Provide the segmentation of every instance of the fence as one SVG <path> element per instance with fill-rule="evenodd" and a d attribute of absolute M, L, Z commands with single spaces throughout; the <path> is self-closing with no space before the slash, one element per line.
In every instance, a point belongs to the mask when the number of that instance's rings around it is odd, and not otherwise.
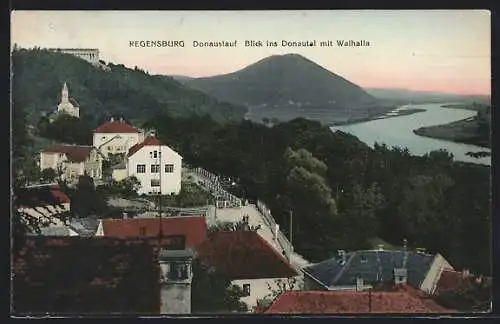
<path fill-rule="evenodd" d="M 256 204 L 257 208 L 262 215 L 264 220 L 272 231 L 276 234 L 276 239 L 278 243 L 288 256 L 292 254 L 294 250 L 292 244 L 280 230 L 278 225 L 275 221 L 273 217 L 269 208 L 262 202 L 259 199 Z"/>
<path fill-rule="evenodd" d="M 217 208 L 240 208 L 242 205 L 242 201 L 241 199 L 226 191 L 221 184 L 219 177 L 201 168 L 196 168 L 188 170 L 201 179 L 200 184 L 214 196 L 216 200 L 216 204 Z"/>

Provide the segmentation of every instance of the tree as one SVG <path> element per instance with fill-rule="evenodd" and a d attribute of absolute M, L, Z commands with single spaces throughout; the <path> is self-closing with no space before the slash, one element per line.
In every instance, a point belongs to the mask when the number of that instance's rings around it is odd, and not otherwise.
<path fill-rule="evenodd" d="M 88 176 L 80 176 L 76 188 L 71 197 L 71 213 L 75 216 L 79 218 L 84 218 L 97 213 L 105 211 L 106 207 L 106 203 L 101 195 L 99 195 L 95 188 L 94 183 L 92 178 Z"/>
<path fill-rule="evenodd" d="M 301 290 L 304 284 L 303 279 L 299 279 L 298 277 L 291 277 L 284 279 L 275 279 L 272 285 L 267 282 L 268 290 L 270 291 L 266 298 L 273 300 L 287 291 L 297 290 Z"/>
<path fill-rule="evenodd" d="M 232 285 L 230 280 L 212 267 L 208 266 L 195 258 L 193 262 L 193 274 L 191 299 L 192 313 L 221 313 L 244 312 L 248 311 L 248 306 L 239 299 L 244 296 L 242 289 L 236 285 Z"/>
<path fill-rule="evenodd" d="M 54 181 L 57 177 L 58 176 L 57 171 L 51 168 L 46 168 L 41 171 L 41 180 L 43 181 L 50 182 Z"/>

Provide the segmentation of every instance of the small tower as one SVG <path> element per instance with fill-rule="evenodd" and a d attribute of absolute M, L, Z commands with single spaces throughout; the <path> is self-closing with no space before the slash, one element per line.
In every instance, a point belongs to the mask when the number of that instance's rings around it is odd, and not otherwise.
<path fill-rule="evenodd" d="M 399 284 L 406 284 L 407 282 L 407 265 L 408 255 L 407 244 L 407 240 L 405 237 L 403 240 L 403 258 L 402 263 L 400 268 L 394 268 L 394 282 L 396 285 Z"/>
<path fill-rule="evenodd" d="M 160 274 L 160 291 L 161 299 L 160 314 L 191 314 L 191 285 L 193 276 L 192 267 L 192 261 L 194 257 L 193 251 L 189 250 L 170 250 L 162 249 L 159 254 Z"/>
<path fill-rule="evenodd" d="M 68 103 L 69 101 L 69 93 L 66 82 L 64 82 L 63 88 L 62 90 L 61 103 Z"/>

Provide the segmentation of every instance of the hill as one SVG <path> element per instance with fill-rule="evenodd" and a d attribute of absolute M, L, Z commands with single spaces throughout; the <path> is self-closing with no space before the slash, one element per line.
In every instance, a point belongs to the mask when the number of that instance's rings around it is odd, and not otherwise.
<path fill-rule="evenodd" d="M 12 86 L 13 95 L 16 99 L 16 105 L 22 105 L 27 115 L 28 122 L 35 124 L 39 117 L 54 111 L 60 100 L 60 95 L 62 84 L 67 82 L 71 97 L 79 104 L 82 117 L 96 123 L 112 115 L 123 115 L 130 119 L 141 121 L 145 120 L 158 113 L 168 112 L 174 116 L 186 116 L 192 114 L 202 115 L 208 114 L 218 121 L 241 120 L 246 112 L 247 108 L 227 103 L 221 102 L 199 91 L 188 88 L 171 78 L 151 75 L 139 68 L 131 69 L 124 66 L 108 63 L 109 71 L 94 66 L 85 61 L 68 54 L 57 53 L 41 49 L 15 49 L 12 54 L 13 81 Z"/>
<path fill-rule="evenodd" d="M 383 114 L 393 108 L 393 103 L 376 99 L 357 85 L 298 54 L 286 54 L 269 56 L 240 70 L 227 74 L 210 77 L 196 78 L 180 78 L 182 83 L 211 95 L 220 100 L 247 106 L 249 110 L 246 118 L 255 121 L 261 121 L 266 119 L 285 121 L 300 117 L 318 121 L 327 124 L 365 119 Z"/>
<path fill-rule="evenodd" d="M 188 79 L 183 81 L 188 85 L 212 95 L 221 100 L 239 104 L 253 106 L 257 105 L 278 106 L 294 103 L 301 105 L 319 105 L 332 106 L 350 103 L 372 101 L 373 97 L 368 94 L 358 86 L 336 74 L 323 68 L 314 62 L 298 54 L 287 54 L 285 55 L 274 55 L 261 60 L 233 73 L 211 77 Z"/>

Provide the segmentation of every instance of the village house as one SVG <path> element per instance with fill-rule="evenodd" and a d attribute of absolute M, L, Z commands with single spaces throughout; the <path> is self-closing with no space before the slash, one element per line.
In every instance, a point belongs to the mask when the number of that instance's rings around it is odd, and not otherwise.
<path fill-rule="evenodd" d="M 114 219 L 100 219 L 95 236 L 111 237 L 124 239 L 137 238 L 149 239 L 153 242 L 158 242 L 159 238 L 167 237 L 166 242 L 171 243 L 171 237 L 176 236 L 181 236 L 186 240 L 179 245 L 193 249 L 207 238 L 207 225 L 204 217 L 200 216 L 182 216 L 178 217 L 150 218 Z"/>
<path fill-rule="evenodd" d="M 255 231 L 235 230 L 237 231 L 217 231 L 209 234 L 207 240 L 196 247 L 197 257 L 198 259 L 208 265 L 213 266 L 220 272 L 229 278 L 234 285 L 238 285 L 246 295 L 240 299 L 247 304 L 250 311 L 255 310 L 260 300 L 266 299 L 272 294 L 272 290 L 277 289 L 277 280 L 288 280 L 297 276 L 297 272 L 282 255 Z"/>
<path fill-rule="evenodd" d="M 304 268 L 303 267 L 305 290 L 367 290 L 379 285 L 407 284 L 428 294 L 433 294 L 440 276 L 444 269 L 454 269 L 445 258 L 439 254 L 433 255 L 420 251 L 400 250 L 384 250 L 382 246 L 375 250 L 357 251 L 347 253 L 341 250 L 338 256 Z"/>
<path fill-rule="evenodd" d="M 181 189 L 182 157 L 168 146 L 163 144 L 155 136 L 148 136 L 145 140 L 131 147 L 127 154 L 126 167 L 127 177 L 135 176 L 140 182 L 141 186 L 138 191 L 138 194 L 144 194 L 148 195 L 159 194 L 163 195 L 178 194 Z"/>
<path fill-rule="evenodd" d="M 144 136 L 143 132 L 138 130 L 126 122 L 122 118 L 115 120 L 112 116 L 110 120 L 101 125 L 94 130 L 93 137 L 93 146 L 97 148 L 105 157 L 115 154 L 126 154 L 130 148 L 144 140 Z"/>
<path fill-rule="evenodd" d="M 44 149 L 40 153 L 40 170 L 51 168 L 61 173 L 61 178 L 68 181 L 73 182 L 77 181 L 79 176 L 87 175 L 95 179 L 102 179 L 102 165 L 103 157 L 94 146 L 72 145 L 63 144 L 54 146 Z"/>

